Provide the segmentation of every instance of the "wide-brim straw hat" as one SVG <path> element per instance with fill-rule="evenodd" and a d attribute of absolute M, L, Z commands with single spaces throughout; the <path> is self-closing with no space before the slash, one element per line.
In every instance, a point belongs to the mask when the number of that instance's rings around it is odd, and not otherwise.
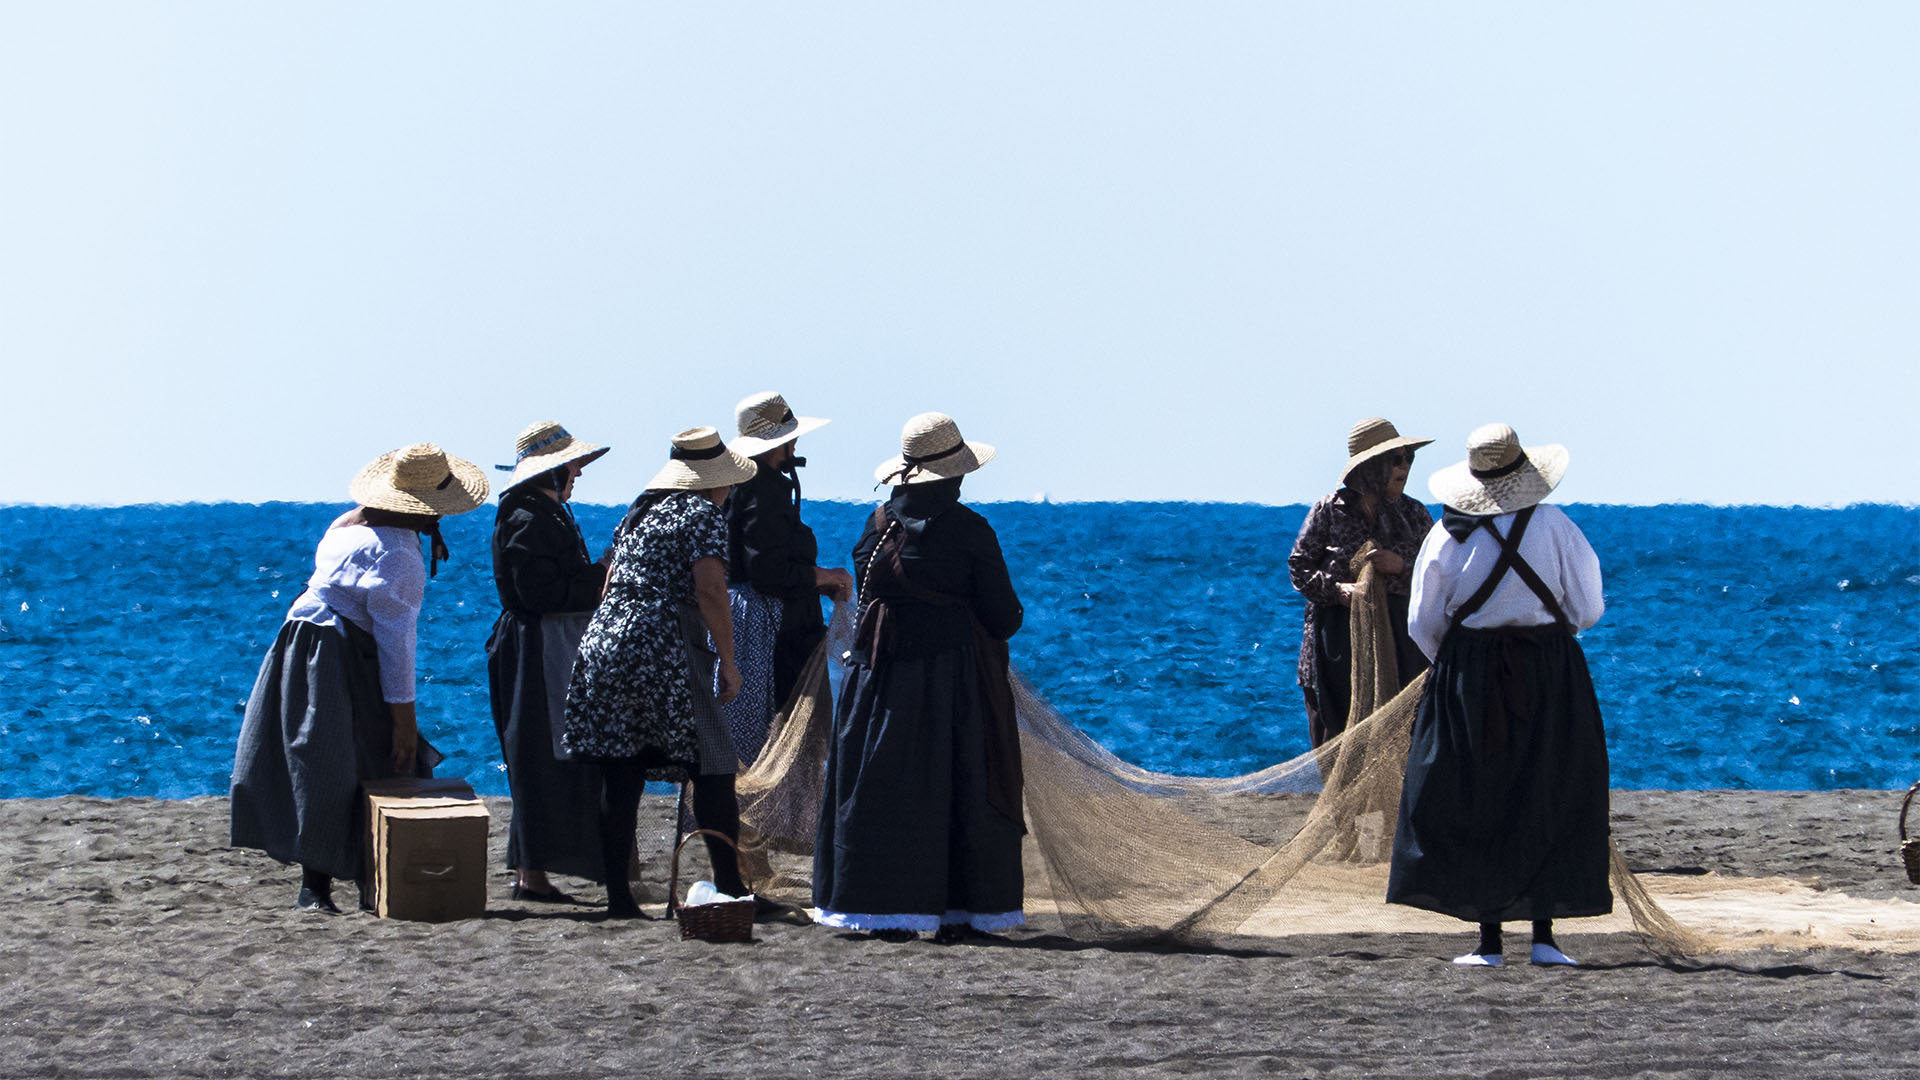
<path fill-rule="evenodd" d="M 451 516 L 467 512 L 486 502 L 490 485 L 481 466 L 447 453 L 432 443 L 418 443 L 401 448 L 380 456 L 361 470 L 350 483 L 350 496 L 359 504 L 368 508 L 411 514 Z"/>
<path fill-rule="evenodd" d="M 1432 495 L 1446 506 L 1469 514 L 1484 515 L 1511 513 L 1539 503 L 1560 483 L 1570 458 L 1565 446 L 1551 444 L 1522 447 L 1512 427 L 1496 422 L 1475 429 L 1467 439 L 1468 460 L 1435 472 L 1427 482 Z"/>
<path fill-rule="evenodd" d="M 1417 449 L 1433 442 L 1431 438 L 1402 437 L 1393 424 L 1383 418 L 1369 417 L 1356 422 L 1350 430 L 1348 438 L 1349 458 L 1341 474 L 1342 483 L 1348 481 L 1356 468 L 1368 461 L 1401 448 Z"/>
<path fill-rule="evenodd" d="M 902 432 L 902 453 L 882 463 L 875 471 L 876 481 L 900 486 L 932 482 L 961 476 L 976 470 L 993 458 L 997 452 L 991 444 L 963 440 L 956 422 L 944 413 L 930 412 L 914 416 L 904 426 Z"/>
<path fill-rule="evenodd" d="M 751 458 L 723 444 L 716 428 L 708 426 L 689 429 L 674 436 L 669 460 L 646 485 L 647 489 L 702 490 L 733 486 L 753 477 L 759 467 Z"/>
<path fill-rule="evenodd" d="M 755 394 L 741 400 L 736 407 L 737 436 L 728 446 L 748 456 L 755 456 L 792 441 L 829 423 L 828 419 L 796 416 L 779 393 L 769 391 Z"/>
<path fill-rule="evenodd" d="M 534 477 L 574 461 L 579 461 L 583 466 L 607 453 L 610 448 L 589 443 L 574 437 L 556 421 L 537 421 L 526 428 L 516 437 L 516 462 L 513 466 L 495 465 L 495 469 L 511 473 L 501 490 L 508 490 Z"/>

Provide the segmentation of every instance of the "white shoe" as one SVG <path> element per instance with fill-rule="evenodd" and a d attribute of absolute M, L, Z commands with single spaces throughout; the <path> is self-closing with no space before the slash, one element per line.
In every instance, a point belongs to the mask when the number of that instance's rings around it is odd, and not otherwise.
<path fill-rule="evenodd" d="M 1470 953 L 1454 958 L 1451 962 L 1456 965 L 1469 966 L 1499 967 L 1503 965 L 1504 959 L 1502 954 L 1490 954 Z"/>
<path fill-rule="evenodd" d="M 1540 966 L 1578 966 L 1577 962 L 1552 945 L 1536 943 L 1531 946 L 1530 964 Z"/>

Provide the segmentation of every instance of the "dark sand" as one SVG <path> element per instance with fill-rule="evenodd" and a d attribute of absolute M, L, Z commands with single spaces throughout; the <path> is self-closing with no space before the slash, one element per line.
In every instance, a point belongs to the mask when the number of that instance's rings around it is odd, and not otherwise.
<path fill-rule="evenodd" d="M 1582 934 L 1576 921 L 1562 925 L 1562 946 L 1589 965 L 1581 970 L 1460 970 L 1442 961 L 1470 945 L 1470 935 L 1363 934 L 1233 939 L 1205 949 L 1097 948 L 1032 930 L 980 945 L 888 944 L 803 925 L 761 924 L 754 945 L 682 943 L 674 923 L 602 923 L 593 911 L 510 902 L 506 874 L 495 876 L 487 919 L 436 925 L 290 911 L 298 874 L 257 854 L 226 849 L 226 802 L 71 799 L 0 801 L 7 872 L 0 899 L 9 927 L 0 941 L 0 1073 L 9 1076 L 911 1076 L 1060 1076 L 1230 1074 L 1293 1076 L 1920 1076 L 1920 954 L 1836 949 L 1750 952 L 1663 963 L 1629 934 Z M 1860 896 L 1917 900 L 1892 849 L 1899 793 L 1615 792 L 1616 840 L 1636 867 L 1804 877 Z M 1247 798 L 1250 833 L 1295 812 L 1284 800 Z M 491 799 L 495 863 L 504 843 L 505 803 Z M 657 834 L 649 871 L 658 898 L 664 873 Z M 653 800 L 645 810 L 665 822 L 668 805 Z"/>

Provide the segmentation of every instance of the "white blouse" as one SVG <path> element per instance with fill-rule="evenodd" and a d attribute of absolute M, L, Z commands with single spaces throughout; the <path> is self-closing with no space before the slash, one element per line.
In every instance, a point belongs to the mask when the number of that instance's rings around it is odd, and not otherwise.
<path fill-rule="evenodd" d="M 1456 542 L 1439 522 L 1427 534 L 1414 564 L 1408 632 L 1429 659 L 1434 659 L 1456 612 L 1483 584 L 1500 554 L 1500 545 L 1483 529 L 1476 529 L 1465 542 Z M 1596 624 L 1604 610 L 1599 559 L 1582 533 L 1559 507 L 1539 504 L 1520 542 L 1520 553 L 1548 587 L 1577 631 Z M 1462 623 L 1471 628 L 1547 625 L 1555 620 L 1544 604 L 1516 572 L 1508 571 L 1484 605 Z M 1503 537 L 1510 534 L 1515 514 L 1495 516 L 1493 524 Z"/>
<path fill-rule="evenodd" d="M 407 703 L 415 700 L 415 655 L 417 622 L 428 576 L 417 533 L 405 528 L 356 525 L 329 529 L 316 548 L 314 572 L 305 591 L 296 599 L 286 618 L 335 628 L 342 617 L 373 635 L 377 648 L 383 697 L 389 703 Z"/>

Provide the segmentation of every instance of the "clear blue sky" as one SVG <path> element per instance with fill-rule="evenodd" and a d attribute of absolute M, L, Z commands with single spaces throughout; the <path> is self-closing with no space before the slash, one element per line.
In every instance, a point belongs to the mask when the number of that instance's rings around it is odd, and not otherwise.
<path fill-rule="evenodd" d="M 5 3 L 0 14 L 0 342 L 13 466 L 0 475 L 0 502 L 338 499 L 362 462 L 401 443 L 428 439 L 487 464 L 508 460 L 515 431 L 544 417 L 617 448 L 582 480 L 580 498 L 624 502 L 653 471 L 675 429 L 730 422 L 736 399 L 768 387 L 834 424 L 806 440 L 808 494 L 863 499 L 909 414 L 944 409 L 1002 456 L 968 484 L 974 498 L 1312 500 L 1333 486 L 1351 421 L 1375 413 L 1440 441 L 1415 464 L 1415 492 L 1489 419 L 1573 450 L 1565 501 L 1920 502 L 1914 432 L 1920 387 L 1920 3 L 1269 3 L 482 4 Z"/>

